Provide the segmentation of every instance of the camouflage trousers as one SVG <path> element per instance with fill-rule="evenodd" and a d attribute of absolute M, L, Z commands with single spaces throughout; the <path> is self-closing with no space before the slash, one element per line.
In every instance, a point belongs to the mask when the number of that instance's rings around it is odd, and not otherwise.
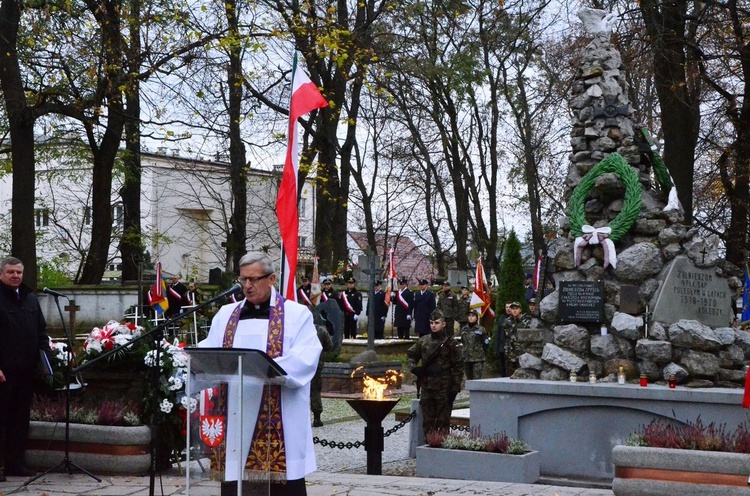
<path fill-rule="evenodd" d="M 477 361 L 473 362 L 465 362 L 464 365 L 465 378 L 467 380 L 482 379 L 483 374 L 484 361 Z"/>
<path fill-rule="evenodd" d="M 322 377 L 322 368 L 319 367 L 316 372 L 311 382 L 310 389 L 310 408 L 313 413 L 321 413 L 323 410 L 321 394 L 323 382 Z"/>
<path fill-rule="evenodd" d="M 448 430 L 450 427 L 450 421 L 452 410 L 452 405 L 447 391 L 429 390 L 422 390 L 419 400 L 423 419 L 422 427 L 425 437 L 431 432 L 437 430 Z"/>

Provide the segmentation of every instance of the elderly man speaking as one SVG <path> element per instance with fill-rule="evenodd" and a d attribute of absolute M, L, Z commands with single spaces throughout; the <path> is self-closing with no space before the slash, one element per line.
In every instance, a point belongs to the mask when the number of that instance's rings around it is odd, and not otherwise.
<path fill-rule="evenodd" d="M 223 306 L 213 318 L 208 337 L 199 343 L 199 347 L 214 347 L 254 349 L 265 351 L 287 373 L 286 382 L 280 386 L 264 387 L 260 384 L 247 384 L 243 390 L 243 423 L 248 432 L 242 434 L 242 445 L 238 455 L 246 458 L 244 474 L 237 474 L 237 455 L 236 437 L 239 421 L 230 415 L 226 436 L 227 446 L 225 481 L 222 485 L 222 494 L 230 494 L 235 489 L 238 478 L 257 482 L 270 479 L 270 495 L 306 495 L 304 476 L 316 470 L 316 465 L 309 414 L 310 383 L 315 373 L 321 350 L 311 312 L 304 306 L 295 302 L 284 300 L 274 287 L 276 277 L 271 260 L 265 254 L 251 252 L 241 258 L 238 282 L 242 285 L 245 300 Z M 228 412 L 238 411 L 238 395 L 230 387 L 228 397 Z"/>

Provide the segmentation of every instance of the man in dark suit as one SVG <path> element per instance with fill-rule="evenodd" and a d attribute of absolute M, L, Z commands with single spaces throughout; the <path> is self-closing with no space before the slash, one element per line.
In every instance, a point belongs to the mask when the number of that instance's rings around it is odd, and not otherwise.
<path fill-rule="evenodd" d="M 430 316 L 436 308 L 436 301 L 435 294 L 429 290 L 429 283 L 425 278 L 419 281 L 420 285 L 420 290 L 414 296 L 414 309 L 413 313 L 415 324 L 415 331 L 419 337 L 430 334 Z"/>
<path fill-rule="evenodd" d="M 411 325 L 414 300 L 413 293 L 407 286 L 408 280 L 404 277 L 399 282 L 399 290 L 393 292 L 391 298 L 394 305 L 394 324 L 397 329 L 399 339 L 408 339 Z"/>
<path fill-rule="evenodd" d="M 5 481 L 5 475 L 20 476 L 29 476 L 35 473 L 23 466 L 25 446 L 29 427 L 30 411 L 33 384 L 32 379 L 39 366 L 40 350 L 49 351 L 49 339 L 46 333 L 46 323 L 36 296 L 29 287 L 22 283 L 24 267 L 20 259 L 13 257 L 8 257 L 0 261 L 0 482 Z"/>
<path fill-rule="evenodd" d="M 314 311 L 315 303 L 314 305 L 311 290 L 311 286 L 310 281 L 308 277 L 301 277 L 301 286 L 297 290 L 297 299 L 298 303 L 302 304 L 308 307 L 311 312 Z"/>
<path fill-rule="evenodd" d="M 179 314 L 183 302 L 183 298 L 188 289 L 179 281 L 180 277 L 178 274 L 172 276 L 171 283 L 167 289 L 168 308 L 166 312 L 166 318 Z"/>
<path fill-rule="evenodd" d="M 385 303 L 385 293 L 382 289 L 382 283 L 378 279 L 375 283 L 373 298 L 373 303 L 374 313 L 373 317 L 374 321 L 374 335 L 375 339 L 384 339 L 384 330 L 386 318 L 388 311 L 388 307 Z M 368 318 L 370 315 L 370 307 L 368 304 L 367 312 Z"/>

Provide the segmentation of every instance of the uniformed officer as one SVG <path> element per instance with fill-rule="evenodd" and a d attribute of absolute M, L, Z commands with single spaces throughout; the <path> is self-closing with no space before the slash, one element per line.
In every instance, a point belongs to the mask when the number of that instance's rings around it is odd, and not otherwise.
<path fill-rule="evenodd" d="M 518 341 L 517 332 L 518 328 L 527 328 L 530 322 L 530 318 L 527 314 L 522 314 L 522 308 L 520 302 L 516 301 L 510 303 L 510 313 L 507 318 L 502 322 L 505 339 L 505 353 L 506 373 L 510 376 L 518 367 L 518 359 L 525 351 Z"/>
<path fill-rule="evenodd" d="M 458 298 L 457 303 L 457 319 L 459 323 L 459 329 L 463 328 L 467 323 L 467 315 L 470 308 L 471 294 L 467 286 L 461 286 L 461 293 Z"/>
<path fill-rule="evenodd" d="M 463 374 L 463 354 L 461 345 L 455 337 L 446 333 L 446 325 L 444 317 L 438 309 L 429 316 L 430 334 L 421 337 L 407 352 L 407 365 L 417 378 L 421 390 L 420 403 L 423 419 L 423 431 L 426 437 L 432 431 L 449 431 L 450 421 L 454 399 L 460 391 Z"/>
<path fill-rule="evenodd" d="M 461 330 L 461 340 L 464 352 L 464 371 L 467 380 L 481 379 L 483 374 L 483 368 L 486 358 L 485 352 L 489 345 L 489 336 L 484 328 L 478 322 L 479 318 L 479 314 L 477 310 L 473 309 L 467 312 L 467 324 Z"/>
<path fill-rule="evenodd" d="M 455 333 L 455 321 L 458 316 L 458 297 L 452 292 L 450 282 L 445 281 L 442 286 L 442 291 L 437 293 L 437 299 L 436 308 L 442 312 L 446 321 L 446 329 L 449 335 Z"/>
<path fill-rule="evenodd" d="M 300 286 L 297 290 L 297 299 L 298 303 L 302 304 L 308 307 L 311 312 L 314 311 L 315 304 L 313 302 L 310 280 L 308 277 L 302 277 Z"/>
<path fill-rule="evenodd" d="M 344 338 L 352 339 L 356 338 L 357 332 L 357 322 L 360 314 L 363 308 L 362 301 L 362 295 L 355 287 L 356 280 L 350 277 L 347 281 L 347 288 L 341 295 L 340 299 L 342 310 L 345 314 L 344 327 Z"/>

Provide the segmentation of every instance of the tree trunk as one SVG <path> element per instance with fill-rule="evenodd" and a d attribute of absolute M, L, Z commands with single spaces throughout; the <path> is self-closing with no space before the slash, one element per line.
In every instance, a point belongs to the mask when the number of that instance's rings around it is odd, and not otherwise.
<path fill-rule="evenodd" d="M 143 258 L 143 245 L 141 225 L 141 193 L 142 175 L 140 137 L 140 83 L 136 79 L 128 88 L 125 93 L 126 103 L 126 119 L 125 126 L 126 152 L 123 158 L 123 165 L 125 173 L 123 184 L 120 191 L 123 207 L 123 229 L 120 244 L 120 252 L 122 264 L 122 282 L 138 280 L 139 274 L 139 265 Z M 131 10 L 129 57 L 129 69 L 131 74 L 138 74 L 140 70 L 141 45 L 140 40 L 140 0 L 131 0 Z"/>
<path fill-rule="evenodd" d="M 239 270 L 239 260 L 245 253 L 247 249 L 247 191 L 246 160 L 245 147 L 242 141 L 240 125 L 241 120 L 243 88 L 242 61 L 242 48 L 239 42 L 240 37 L 237 13 L 237 0 L 227 0 L 225 4 L 230 40 L 234 40 L 229 51 L 229 65 L 227 77 L 229 96 L 228 114 L 229 118 L 229 136 L 230 178 L 232 194 L 232 214 L 230 218 L 230 230 L 226 245 L 227 271 L 234 273 Z"/>
<path fill-rule="evenodd" d="M 651 0 L 641 0 L 640 7 L 649 36 L 654 66 L 654 79 L 661 110 L 662 129 L 664 137 L 664 161 L 671 174 L 684 210 L 686 224 L 692 224 L 692 207 L 695 153 L 701 119 L 700 106 L 700 81 L 692 74 L 692 66 L 687 55 L 688 45 L 686 19 L 687 2 L 680 0 L 661 1 Z"/>
<path fill-rule="evenodd" d="M 20 4 L 13 0 L 3 0 L 0 4 L 0 83 L 10 130 L 12 174 L 13 181 L 12 192 L 11 254 L 22 259 L 24 263 L 24 282 L 32 288 L 37 288 L 37 271 L 34 210 L 35 192 L 34 127 L 35 119 L 32 111 L 28 106 L 16 48 L 21 10 Z"/>

